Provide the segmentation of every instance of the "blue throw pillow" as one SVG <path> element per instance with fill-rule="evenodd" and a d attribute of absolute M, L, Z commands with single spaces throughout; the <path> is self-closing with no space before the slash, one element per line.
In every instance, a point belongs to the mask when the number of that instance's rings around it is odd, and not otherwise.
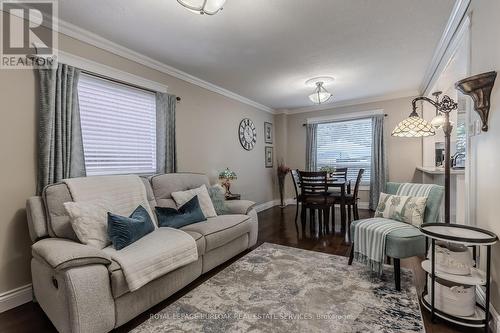
<path fill-rule="evenodd" d="M 198 196 L 195 196 L 177 210 L 173 208 L 163 207 L 154 207 L 158 218 L 158 223 L 160 227 L 165 227 L 180 228 L 187 225 L 192 224 L 203 221 L 206 221 L 206 217 L 204 215 L 202 211 L 199 203 Z"/>
<path fill-rule="evenodd" d="M 108 226 L 107 228 L 108 236 L 116 250 L 120 250 L 133 243 L 154 230 L 154 225 L 149 214 L 145 208 L 139 205 L 129 217 L 125 217 L 108 212 Z"/>

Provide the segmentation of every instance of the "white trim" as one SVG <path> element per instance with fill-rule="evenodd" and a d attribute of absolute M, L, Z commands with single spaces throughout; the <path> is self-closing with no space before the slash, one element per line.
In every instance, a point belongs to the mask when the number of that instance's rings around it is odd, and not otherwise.
<path fill-rule="evenodd" d="M 58 53 L 58 61 L 81 69 L 90 72 L 140 87 L 159 92 L 167 93 L 168 88 L 166 85 L 123 71 L 117 69 L 100 63 L 96 62 L 59 50 Z"/>
<path fill-rule="evenodd" d="M 33 300 L 32 288 L 32 284 L 29 284 L 22 286 L 0 294 L 0 313 L 1 313 L 16 307 L 29 302 Z"/>
<path fill-rule="evenodd" d="M 456 0 L 450 17 L 432 58 L 420 87 L 420 91 L 424 96 L 428 94 L 424 93 L 432 86 L 432 81 L 440 65 L 452 39 L 456 32 L 463 18 L 466 14 L 471 1 L 472 0 Z"/>
<path fill-rule="evenodd" d="M 72 24 L 59 19 L 57 27 L 58 32 L 117 55 L 145 66 L 190 83 L 240 102 L 254 107 L 260 110 L 275 114 L 274 109 L 249 99 L 226 89 L 201 79 L 139 53 L 88 31 Z"/>
<path fill-rule="evenodd" d="M 447 67 L 461 45 L 465 37 L 468 37 L 468 33 L 470 33 L 471 20 L 470 15 L 466 15 L 457 27 L 452 38 L 449 42 L 448 47 L 445 49 L 440 62 L 435 69 L 431 78 L 429 82 L 422 95 L 426 96 L 430 94 L 436 82 Z M 471 42 L 467 41 L 468 45 Z"/>
<path fill-rule="evenodd" d="M 402 98 L 418 96 L 420 92 L 417 90 L 412 90 L 408 91 L 404 91 L 372 97 L 363 98 L 341 101 L 324 104 L 292 109 L 281 109 L 276 111 L 277 114 L 294 114 L 310 112 L 314 112 L 334 109 L 335 108 L 351 106 L 384 101 Z"/>
<path fill-rule="evenodd" d="M 335 121 L 350 120 L 360 119 L 370 117 L 376 115 L 384 115 L 384 109 L 374 109 L 376 110 L 371 110 L 356 112 L 342 114 L 338 114 L 319 117 L 307 118 L 306 121 L 307 124 L 322 123 Z"/>
<path fill-rule="evenodd" d="M 254 209 L 258 212 L 260 212 L 279 205 L 281 201 L 277 200 L 273 200 L 271 201 L 265 202 L 255 206 Z"/>

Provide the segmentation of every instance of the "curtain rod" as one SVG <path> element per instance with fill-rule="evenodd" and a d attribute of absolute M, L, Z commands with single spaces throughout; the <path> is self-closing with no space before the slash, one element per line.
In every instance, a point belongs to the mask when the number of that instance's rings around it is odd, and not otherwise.
<path fill-rule="evenodd" d="M 156 91 L 151 89 L 150 89 L 130 83 L 131 82 L 126 82 L 104 75 L 86 70 L 80 69 L 81 72 L 98 77 L 109 80 L 114 82 L 131 86 L 136 88 L 150 91 L 156 93 Z M 33 46 L 35 49 L 35 54 L 29 55 L 28 54 L 28 58 L 32 59 L 37 57 L 38 55 L 38 50 L 37 46 L 33 42 Z M 176 95 L 176 100 L 179 104 L 181 101 L 181 97 L 177 96 Z"/>
<path fill-rule="evenodd" d="M 371 118 L 371 116 L 367 117 L 363 117 L 350 119 L 341 120 L 337 121 L 330 121 L 318 122 L 318 124 L 321 123 L 329 123 L 340 122 L 344 121 L 355 120 L 362 119 Z M 303 123 L 302 126 L 304 127 L 308 125 L 307 123 Z M 388 117 L 388 114 L 384 114 L 384 117 Z"/>

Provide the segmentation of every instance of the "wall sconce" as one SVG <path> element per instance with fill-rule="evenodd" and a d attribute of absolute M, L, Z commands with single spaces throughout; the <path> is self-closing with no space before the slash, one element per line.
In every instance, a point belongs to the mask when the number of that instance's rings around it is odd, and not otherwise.
<path fill-rule="evenodd" d="M 492 71 L 486 73 L 475 75 L 457 82 L 455 85 L 456 89 L 472 98 L 474 102 L 474 109 L 480 116 L 482 123 L 482 130 L 486 132 L 488 129 L 488 119 L 490 107 L 490 98 L 492 89 L 497 75 L 497 71 Z"/>

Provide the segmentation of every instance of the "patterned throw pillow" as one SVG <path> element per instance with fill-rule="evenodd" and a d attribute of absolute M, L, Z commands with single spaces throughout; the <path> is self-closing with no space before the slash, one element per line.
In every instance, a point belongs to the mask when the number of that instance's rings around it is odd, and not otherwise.
<path fill-rule="evenodd" d="M 208 188 L 209 195 L 211 199 L 217 215 L 224 215 L 228 214 L 229 210 L 226 204 L 225 195 L 225 190 L 219 183 Z"/>
<path fill-rule="evenodd" d="M 184 191 L 175 192 L 171 193 L 171 195 L 176 203 L 177 207 L 179 207 L 183 205 L 193 198 L 194 196 L 198 196 L 199 203 L 204 215 L 206 218 L 218 216 L 215 210 L 211 199 L 209 195 L 208 190 L 205 184 L 203 185 L 197 188 Z"/>
<path fill-rule="evenodd" d="M 381 193 L 379 203 L 375 212 L 375 217 L 380 217 L 399 221 L 411 224 L 415 226 L 420 226 L 423 222 L 423 221 L 427 198 L 425 197 L 420 197 L 400 196 Z"/>

